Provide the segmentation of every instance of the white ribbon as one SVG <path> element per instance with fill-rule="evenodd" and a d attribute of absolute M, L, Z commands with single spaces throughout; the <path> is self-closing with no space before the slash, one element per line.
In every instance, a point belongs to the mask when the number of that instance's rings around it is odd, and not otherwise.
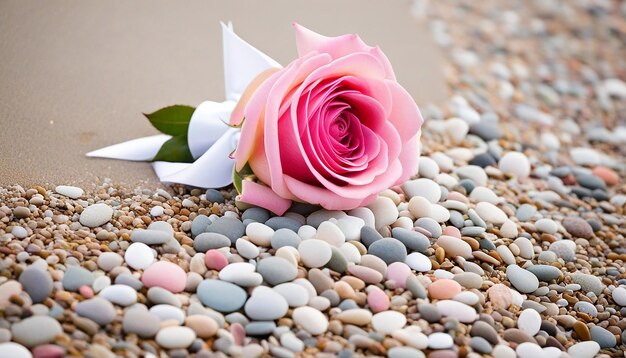
<path fill-rule="evenodd" d="M 188 130 L 188 146 L 195 161 L 191 163 L 154 162 L 153 167 L 157 176 L 163 182 L 177 183 L 206 188 L 219 188 L 231 184 L 234 166 L 234 161 L 230 156 L 237 146 L 240 129 L 228 126 L 230 115 L 241 95 L 253 79 L 268 68 L 281 68 L 282 66 L 268 56 L 252 46 L 235 34 L 231 23 L 222 24 L 225 92 L 226 101 L 220 102 L 206 101 L 201 103 L 193 113 Z M 161 134 L 128 141 L 103 148 L 87 153 L 86 156 L 135 161 L 151 161 L 165 142 L 172 137 Z"/>

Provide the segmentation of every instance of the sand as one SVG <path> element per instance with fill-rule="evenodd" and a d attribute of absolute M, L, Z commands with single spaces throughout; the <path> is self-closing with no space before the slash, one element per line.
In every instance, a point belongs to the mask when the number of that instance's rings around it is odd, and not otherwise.
<path fill-rule="evenodd" d="M 113 143 L 158 133 L 141 114 L 172 104 L 196 105 L 206 99 L 223 100 L 220 20 L 233 21 L 237 33 L 284 65 L 296 56 L 291 24 L 294 20 L 323 34 L 359 33 L 367 43 L 379 45 L 389 57 L 400 81 L 422 106 L 443 101 L 447 96 L 442 70 L 442 56 L 423 25 L 411 13 L 411 1 L 394 2 L 393 6 L 383 2 L 354 0 L 338 2 L 329 0 L 312 3 L 280 1 L 250 2 L 187 1 L 184 7 L 162 1 L 114 2 L 87 2 L 69 1 L 40 2 L 30 1 L 2 1 L 0 5 L 0 137 L 0 185 L 65 184 L 81 185 L 87 189 L 107 177 L 117 184 L 155 186 L 158 182 L 149 164 L 86 158 L 84 153 Z"/>

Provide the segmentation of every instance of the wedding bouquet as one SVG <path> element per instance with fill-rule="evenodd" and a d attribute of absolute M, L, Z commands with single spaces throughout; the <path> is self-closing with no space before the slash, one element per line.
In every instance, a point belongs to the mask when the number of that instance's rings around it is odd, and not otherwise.
<path fill-rule="evenodd" d="M 325 37 L 294 23 L 299 57 L 284 67 L 237 36 L 230 25 L 222 24 L 223 36 L 226 100 L 222 102 L 205 101 L 196 108 L 180 105 L 168 107 L 146 115 L 152 124 L 164 134 L 134 140 L 89 152 L 88 156 L 132 160 L 151 161 L 160 181 L 209 188 L 219 188 L 233 183 L 240 194 L 240 201 L 268 209 L 281 216 L 294 201 L 318 204 L 327 209 L 347 210 L 370 203 L 380 191 L 403 182 L 416 173 L 420 151 L 420 130 L 423 120 L 415 102 L 403 87 L 397 82 L 390 62 L 379 48 L 366 45 L 357 35 Z"/>

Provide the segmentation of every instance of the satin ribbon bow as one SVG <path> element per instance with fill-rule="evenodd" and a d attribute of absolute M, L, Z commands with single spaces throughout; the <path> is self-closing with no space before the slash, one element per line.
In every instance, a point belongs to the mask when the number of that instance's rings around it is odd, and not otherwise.
<path fill-rule="evenodd" d="M 194 163 L 180 163 L 157 161 L 152 163 L 153 169 L 161 182 L 177 183 L 204 188 L 219 188 L 232 184 L 233 178 L 234 160 L 229 156 L 236 149 L 241 129 L 229 126 L 230 115 L 242 94 L 250 82 L 262 72 L 270 68 L 283 68 L 280 64 L 245 41 L 235 34 L 231 23 L 221 23 L 222 27 L 225 94 L 226 100 L 222 102 L 204 101 L 195 109 L 189 124 L 187 137 L 190 151 L 194 159 Z M 134 161 L 151 161 L 164 143 L 172 137 L 168 135 L 160 134 L 152 136 L 136 139 L 106 147 L 87 153 L 87 157 L 96 157 Z"/>

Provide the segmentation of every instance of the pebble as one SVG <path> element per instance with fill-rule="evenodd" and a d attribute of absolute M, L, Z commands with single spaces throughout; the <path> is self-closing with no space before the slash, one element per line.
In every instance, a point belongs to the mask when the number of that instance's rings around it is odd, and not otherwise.
<path fill-rule="evenodd" d="M 255 287 L 261 285 L 263 281 L 263 277 L 259 273 L 255 272 L 255 265 L 245 262 L 233 262 L 222 269 L 219 273 L 219 279 L 223 281 L 231 282 L 239 286 L 246 287 Z"/>
<path fill-rule="evenodd" d="M 220 271 L 221 270 L 228 265 L 228 260 L 224 254 L 217 250 L 208 250 L 205 254 L 204 258 L 205 260 L 205 264 L 208 269 L 212 269 Z"/>
<path fill-rule="evenodd" d="M 456 319 L 460 322 L 466 323 L 470 323 L 474 322 L 477 318 L 477 314 L 475 309 L 463 303 L 457 301 L 449 300 L 441 300 L 436 302 L 436 306 L 439 312 L 444 316 L 448 317 L 452 317 Z"/>
<path fill-rule="evenodd" d="M 127 249 L 124 255 L 124 259 L 127 264 L 131 267 L 138 270 L 146 269 L 155 261 L 154 254 L 151 248 L 145 244 L 141 243 L 132 243 Z"/>
<path fill-rule="evenodd" d="M 483 321 L 478 320 L 472 324 L 472 327 L 470 331 L 471 336 L 484 338 L 486 340 L 492 345 L 496 345 L 499 341 L 499 337 L 494 327 L 488 323 Z"/>
<path fill-rule="evenodd" d="M 235 218 L 226 216 L 218 218 L 206 227 L 205 231 L 209 233 L 216 233 L 221 234 L 225 236 L 234 244 L 236 240 L 243 236 L 246 232 L 246 228 L 242 222 Z"/>
<path fill-rule="evenodd" d="M 33 265 L 31 265 L 22 272 L 19 278 L 19 282 L 24 290 L 27 292 L 33 303 L 41 303 L 50 295 L 53 289 L 53 281 L 49 273 L 38 267 Z"/>
<path fill-rule="evenodd" d="M 445 349 L 450 348 L 454 345 L 453 338 L 449 334 L 441 332 L 436 332 L 428 335 L 428 347 L 432 349 Z"/>
<path fill-rule="evenodd" d="M 578 273 L 574 273 L 570 275 L 572 282 L 580 285 L 583 290 L 588 292 L 592 292 L 598 296 L 601 294 L 605 286 L 598 277 L 588 274 Z"/>
<path fill-rule="evenodd" d="M 292 318 L 295 324 L 301 327 L 310 334 L 315 335 L 320 335 L 327 331 L 329 324 L 327 317 L 321 312 L 311 307 L 305 306 L 293 309 Z"/>
<path fill-rule="evenodd" d="M 398 216 L 398 212 L 394 203 L 390 198 L 382 196 L 378 196 L 374 201 L 366 207 L 371 210 L 374 215 L 375 219 L 375 224 L 376 230 L 386 226 L 393 224 L 397 220 Z"/>
<path fill-rule="evenodd" d="M 109 206 L 103 203 L 98 203 L 89 206 L 84 209 L 81 213 L 79 219 L 80 223 L 85 226 L 92 228 L 98 227 L 103 225 L 107 223 L 112 219 L 113 213 L 113 209 Z"/>
<path fill-rule="evenodd" d="M 257 264 L 256 271 L 263 277 L 264 281 L 273 286 L 290 281 L 296 278 L 297 274 L 297 268 L 284 258 L 278 257 L 270 257 L 260 260 Z"/>
<path fill-rule="evenodd" d="M 391 238 L 384 238 L 371 244 L 368 249 L 368 254 L 370 254 L 380 258 L 388 265 L 395 262 L 405 262 L 407 255 L 407 251 L 405 246 L 398 240 Z"/>
<path fill-rule="evenodd" d="M 217 334 L 219 327 L 218 323 L 215 320 L 208 316 L 202 315 L 192 315 L 185 318 L 185 326 L 191 328 L 199 338 L 207 339 Z"/>
<path fill-rule="evenodd" d="M 600 348 L 613 348 L 617 343 L 615 336 L 611 332 L 606 329 L 595 325 L 590 328 L 591 339 L 599 344 Z"/>
<path fill-rule="evenodd" d="M 84 190 L 78 187 L 72 186 L 62 185 L 58 185 L 60 186 L 56 186 L 54 191 L 59 194 L 66 196 L 72 199 L 76 199 L 80 197 L 84 194 Z"/>
<path fill-rule="evenodd" d="M 205 252 L 209 250 L 222 248 L 231 246 L 231 241 L 228 237 L 224 235 L 219 233 L 212 233 L 202 233 L 196 236 L 193 243 L 194 249 L 199 252 Z"/>
<path fill-rule="evenodd" d="M 623 307 L 626 307 L 626 288 L 622 287 L 616 287 L 612 292 L 612 297 L 614 302 L 619 305 Z"/>
<path fill-rule="evenodd" d="M 133 304 L 137 302 L 137 293 L 134 289 L 129 286 L 117 284 L 110 286 L 106 287 L 100 291 L 99 296 L 115 304 L 122 306 L 128 306 Z"/>
<path fill-rule="evenodd" d="M 488 202 L 481 202 L 476 205 L 475 210 L 479 217 L 488 223 L 499 225 L 503 224 L 508 218 L 506 214 L 499 208 L 492 204 Z"/>
<path fill-rule="evenodd" d="M 323 221 L 319 226 L 316 233 L 315 238 L 326 242 L 332 246 L 339 247 L 346 241 L 346 237 L 339 227 L 333 223 L 329 221 Z"/>
<path fill-rule="evenodd" d="M 82 286 L 91 286 L 94 280 L 94 276 L 91 272 L 84 268 L 79 266 L 69 266 L 63 277 L 62 283 L 65 290 L 72 291 L 77 291 Z"/>
<path fill-rule="evenodd" d="M 429 272 L 432 268 L 432 263 L 429 258 L 421 253 L 417 252 L 413 252 L 406 257 L 405 263 L 412 269 L 418 272 Z"/>
<path fill-rule="evenodd" d="M 483 285 L 483 280 L 481 276 L 473 272 L 464 272 L 453 275 L 453 279 L 462 286 L 468 289 L 478 289 Z"/>
<path fill-rule="evenodd" d="M 426 356 L 421 351 L 411 347 L 395 346 L 390 349 L 387 353 L 387 358 L 423 358 Z"/>
<path fill-rule="evenodd" d="M 558 228 L 557 224 L 552 220 L 551 219 L 547 219 L 543 218 L 545 219 L 540 219 L 535 222 L 535 227 L 538 231 L 543 232 L 549 234 L 554 234 L 557 232 Z"/>
<path fill-rule="evenodd" d="M 425 178 L 417 179 L 405 182 L 402 186 L 402 188 L 406 196 L 410 198 L 417 197 L 423 197 L 431 203 L 437 203 L 441 197 L 441 191 L 439 185 L 434 181 L 430 179 Z"/>
<path fill-rule="evenodd" d="M 484 170 L 484 169 L 478 166 L 474 165 L 465 165 L 467 166 L 462 166 L 455 169 L 454 172 L 462 179 L 469 179 L 477 186 L 486 186 L 487 182 L 487 175 Z"/>
<path fill-rule="evenodd" d="M 509 152 L 500 158 L 499 165 L 500 170 L 506 173 L 510 173 L 514 175 L 518 178 L 527 178 L 530 174 L 531 168 L 530 163 L 528 159 L 523 153 L 517 152 Z"/>
<path fill-rule="evenodd" d="M 26 238 L 28 235 L 28 233 L 26 229 L 20 226 L 14 226 L 12 230 L 11 229 L 11 234 L 17 238 L 20 239 Z"/>
<path fill-rule="evenodd" d="M 445 235 L 441 235 L 437 240 L 437 244 L 445 250 L 446 255 L 453 257 L 460 256 L 467 259 L 472 257 L 472 250 L 470 245 L 464 241 L 458 238 Z"/>
<path fill-rule="evenodd" d="M 583 342 L 579 342 L 573 345 L 568 348 L 567 353 L 573 358 L 591 358 L 595 357 L 600 350 L 600 346 L 597 342 L 593 341 L 587 341 Z"/>
<path fill-rule="evenodd" d="M 400 312 L 394 311 L 385 311 L 374 314 L 371 320 L 371 323 L 374 330 L 379 333 L 384 335 L 388 335 L 397 330 L 401 329 L 406 325 L 407 321 L 406 316 Z"/>
<path fill-rule="evenodd" d="M 205 279 L 197 286 L 197 293 L 200 300 L 203 304 L 217 311 L 227 313 L 238 311 L 245 303 L 247 298 L 247 294 L 245 290 L 238 286 L 232 283 L 213 279 Z M 215 295 L 215 292 L 220 292 L 220 295 Z"/>
<path fill-rule="evenodd" d="M 539 332 L 541 325 L 541 321 L 542 323 L 541 317 L 537 311 L 529 308 L 522 311 L 518 318 L 518 323 L 517 321 L 518 328 L 526 333 L 531 336 L 535 336 Z"/>
<path fill-rule="evenodd" d="M 534 274 L 540 281 L 547 282 L 559 278 L 562 274 L 561 270 L 554 266 L 546 265 L 533 265 L 528 267 L 527 266 L 527 270 Z"/>
<path fill-rule="evenodd" d="M 588 222 L 580 218 L 574 217 L 568 217 L 563 220 L 562 224 L 565 229 L 575 238 L 583 238 L 588 240 L 594 237 L 592 226 Z"/>
<path fill-rule="evenodd" d="M 12 342 L 5 342 L 0 344 L 0 356 L 9 358 L 29 358 L 33 357 L 30 351 L 25 347 L 19 344 Z"/>
<path fill-rule="evenodd" d="M 392 229 L 392 237 L 403 243 L 409 251 L 415 251 L 425 253 L 430 246 L 430 241 L 426 236 L 421 233 L 403 228 L 397 227 Z"/>
<path fill-rule="evenodd" d="M 462 288 L 460 284 L 453 280 L 449 279 L 438 279 L 430 285 L 428 287 L 429 296 L 433 299 L 438 299 L 443 300 L 450 299 L 460 293 Z"/>
<path fill-rule="evenodd" d="M 281 318 L 287 313 L 288 305 L 287 300 L 277 292 L 265 286 L 259 286 L 254 289 L 251 296 L 244 305 L 245 312 L 248 317 L 254 320 L 275 320 Z"/>
<path fill-rule="evenodd" d="M 112 303 L 103 298 L 95 297 L 90 299 L 79 302 L 76 306 L 76 313 L 81 316 L 85 317 L 103 326 L 112 322 L 116 317 L 116 312 Z"/>
<path fill-rule="evenodd" d="M 155 336 L 160 327 L 160 319 L 155 315 L 143 309 L 137 308 L 130 308 L 125 313 L 122 322 L 122 327 L 126 333 L 133 333 L 143 338 L 150 338 Z"/>
<path fill-rule="evenodd" d="M 307 304 L 310 298 L 307 289 L 302 286 L 295 283 L 290 282 L 286 282 L 273 287 L 273 290 L 280 294 L 287 302 L 290 307 L 298 307 L 303 306 Z"/>
<path fill-rule="evenodd" d="M 149 288 L 152 287 L 161 287 L 175 293 L 181 292 L 185 289 L 186 275 L 184 270 L 179 266 L 173 263 L 165 261 L 158 261 L 149 266 L 144 272 L 141 279 L 144 285 Z"/>
<path fill-rule="evenodd" d="M 507 278 L 516 289 L 523 293 L 530 293 L 535 291 L 539 286 L 539 282 L 536 276 L 530 272 L 516 265 L 508 265 L 506 269 L 506 274 Z"/>
<path fill-rule="evenodd" d="M 315 239 L 310 239 L 308 240 L 303 240 L 298 246 L 298 251 L 302 262 L 306 267 L 313 268 L 317 268 L 322 267 L 328 263 L 332 256 L 332 250 L 330 244 L 323 240 Z"/>
<path fill-rule="evenodd" d="M 259 249 L 256 245 L 249 241 L 242 239 L 236 241 L 235 246 L 239 255 L 247 259 L 253 259 L 257 257 L 260 253 Z"/>
<path fill-rule="evenodd" d="M 98 257 L 97 261 L 98 267 L 107 272 L 112 270 L 117 267 L 122 265 L 125 259 L 120 255 L 114 252 L 102 252 Z"/>
<path fill-rule="evenodd" d="M 187 327 L 169 326 L 161 329 L 157 334 L 155 340 L 159 345 L 167 349 L 185 348 L 189 347 L 196 338 L 196 334 L 191 328 Z"/>
<path fill-rule="evenodd" d="M 11 326 L 12 339 L 16 342 L 28 348 L 31 348 L 36 346 L 54 341 L 57 336 L 62 334 L 63 330 L 60 323 L 52 317 L 46 316 L 41 316 L 37 315 L 26 318 L 18 322 L 13 323 Z"/>
<path fill-rule="evenodd" d="M 390 306 L 390 300 L 386 293 L 377 287 L 370 290 L 367 296 L 367 303 L 369 307 L 372 312 L 376 313 L 388 310 Z"/>
<path fill-rule="evenodd" d="M 278 229 L 273 235 L 271 239 L 271 247 L 276 250 L 280 248 L 285 246 L 289 246 L 297 248 L 300 243 L 302 239 L 298 234 L 288 229 Z"/>

